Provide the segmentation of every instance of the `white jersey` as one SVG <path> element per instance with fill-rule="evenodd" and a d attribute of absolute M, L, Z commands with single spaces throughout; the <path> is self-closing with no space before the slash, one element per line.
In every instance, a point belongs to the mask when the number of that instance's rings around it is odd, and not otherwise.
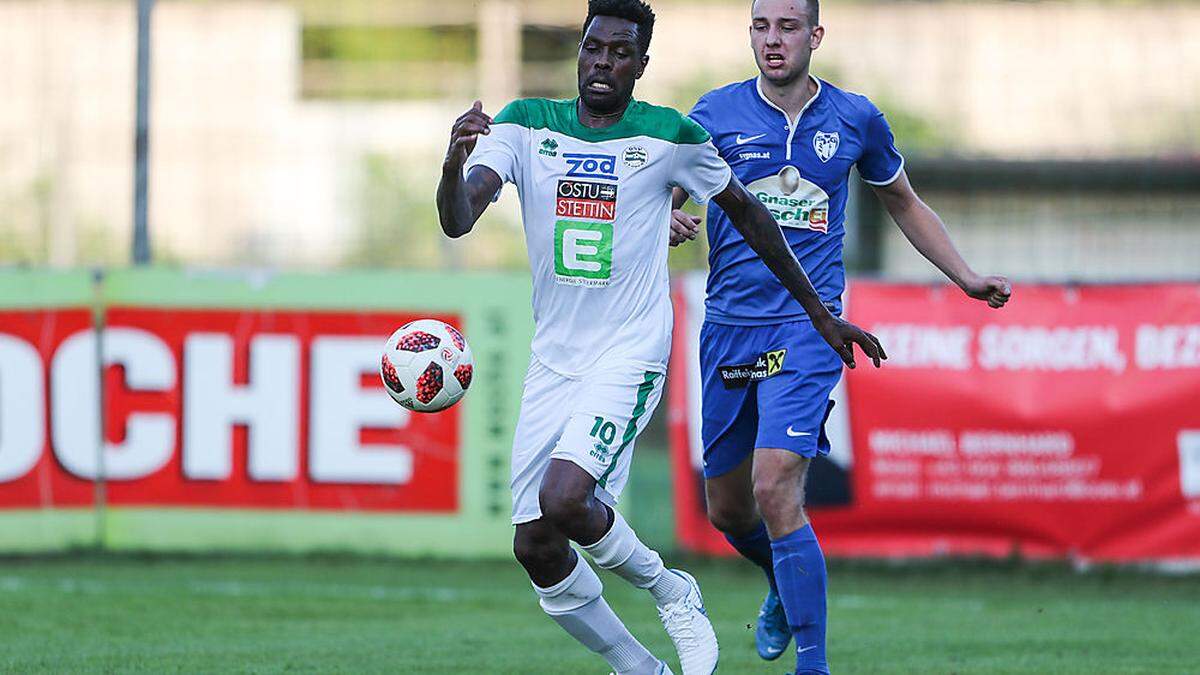
<path fill-rule="evenodd" d="M 570 378 L 609 364 L 629 364 L 664 373 L 669 352 L 672 317 L 667 263 L 672 187 L 684 188 L 697 203 L 704 203 L 727 186 L 732 173 L 701 126 L 674 110 L 632 100 L 620 122 L 595 130 L 579 123 L 575 100 L 524 99 L 509 104 L 495 118 L 488 135 L 481 135 L 465 169 L 486 165 L 518 189 L 533 281 L 534 336 L 531 350 L 543 364 Z"/>

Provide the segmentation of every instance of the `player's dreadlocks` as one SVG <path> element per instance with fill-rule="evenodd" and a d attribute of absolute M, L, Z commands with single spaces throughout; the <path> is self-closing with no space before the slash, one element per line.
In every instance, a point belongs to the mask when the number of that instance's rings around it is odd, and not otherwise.
<path fill-rule="evenodd" d="M 628 20 L 637 25 L 637 41 L 643 55 L 647 53 L 651 40 L 655 18 L 654 13 L 648 4 L 640 0 L 589 0 L 587 17 L 583 26 L 581 36 L 585 35 L 593 19 L 597 16 L 610 16 Z"/>

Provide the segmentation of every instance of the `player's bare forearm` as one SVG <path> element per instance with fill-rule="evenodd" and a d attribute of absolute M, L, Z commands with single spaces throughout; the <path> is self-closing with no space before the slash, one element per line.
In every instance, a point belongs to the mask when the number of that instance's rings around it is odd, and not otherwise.
<path fill-rule="evenodd" d="M 487 135 L 493 119 L 482 111 L 482 103 L 476 100 L 472 108 L 458 118 L 453 125 L 437 191 L 436 200 L 440 224 L 445 234 L 454 239 L 468 233 L 502 184 L 500 177 L 492 170 L 482 166 L 473 167 L 467 176 L 463 178 L 463 169 L 469 156 L 474 149 L 479 135 Z"/>
<path fill-rule="evenodd" d="M 971 269 L 954 244 L 941 218 L 915 193 L 905 174 L 901 173 L 899 177 L 889 185 L 876 187 L 875 191 L 886 209 L 911 244 L 928 260 L 971 297 L 986 301 L 994 308 L 1003 307 L 1011 294 L 1011 288 L 1006 278 L 997 276 L 981 276 Z"/>
<path fill-rule="evenodd" d="M 724 191 L 714 197 L 714 201 L 723 209 L 753 251 L 757 254 L 793 297 L 798 301 L 815 323 L 824 321 L 832 315 L 824 305 L 788 243 L 778 223 L 762 203 L 751 195 L 735 177 Z"/>
<path fill-rule="evenodd" d="M 452 238 L 460 237 L 471 230 L 475 221 L 469 201 L 466 196 L 467 192 L 462 175 L 461 168 L 443 166 L 443 173 L 437 189 L 436 201 L 440 224 L 445 234 Z"/>
<path fill-rule="evenodd" d="M 672 210 L 670 226 L 669 242 L 672 247 L 688 241 L 696 239 L 699 233 L 700 218 L 681 210 L 682 205 L 689 199 L 687 192 L 677 186 L 673 189 L 672 202 Z"/>
<path fill-rule="evenodd" d="M 469 233 L 501 184 L 499 177 L 491 170 L 480 166 L 474 167 L 467 178 L 463 178 L 461 165 L 456 167 L 449 162 L 443 166 L 443 173 L 438 187 L 436 200 L 440 224 L 445 234 L 452 238 L 457 238 Z"/>
<path fill-rule="evenodd" d="M 681 209 L 682 207 L 687 201 L 689 197 L 686 191 L 680 188 L 674 187 L 672 193 L 672 209 L 675 210 Z"/>
<path fill-rule="evenodd" d="M 855 368 L 853 345 L 857 343 L 877 367 L 887 356 L 877 338 L 854 325 L 833 315 L 823 303 L 785 237 L 778 223 L 762 203 L 747 191 L 736 177 L 732 177 L 726 189 L 714 197 L 714 201 L 724 210 L 749 246 L 763 261 L 785 288 L 803 307 L 818 332 L 850 368 Z"/>
<path fill-rule="evenodd" d="M 904 173 L 889 185 L 874 188 L 884 206 L 906 237 L 920 253 L 960 287 L 973 273 L 953 243 L 940 217 L 915 194 Z"/>

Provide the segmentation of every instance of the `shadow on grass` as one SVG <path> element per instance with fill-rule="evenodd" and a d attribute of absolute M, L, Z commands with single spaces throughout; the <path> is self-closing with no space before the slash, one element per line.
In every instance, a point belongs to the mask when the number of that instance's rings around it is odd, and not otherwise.
<path fill-rule="evenodd" d="M 937 579 L 941 580 L 998 577 L 1036 581 L 1072 580 L 1097 582 L 1141 580 L 1169 585 L 1180 582 L 1193 591 L 1200 577 L 1200 565 L 1165 567 L 1156 563 L 1118 564 L 1081 563 L 1077 561 L 1033 559 L 1012 555 L 1004 558 L 953 556 L 921 559 L 865 559 L 831 558 L 827 560 L 830 575 L 884 576 L 897 579 Z M 508 558 L 401 557 L 391 554 L 332 549 L 297 552 L 276 551 L 212 550 L 202 551 L 180 550 L 113 549 L 84 546 L 49 552 L 27 553 L 0 553 L 0 563 L 121 563 L 168 564 L 184 562 L 282 562 L 336 565 L 365 564 L 490 566 L 517 564 Z M 668 551 L 665 555 L 670 565 L 697 571 L 705 570 L 754 573 L 754 568 L 738 558 L 718 558 Z"/>

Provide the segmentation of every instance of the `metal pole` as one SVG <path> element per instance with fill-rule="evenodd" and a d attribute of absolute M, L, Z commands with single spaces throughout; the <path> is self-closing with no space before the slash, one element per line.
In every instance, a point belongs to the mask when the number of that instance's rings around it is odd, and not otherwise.
<path fill-rule="evenodd" d="M 96 442 L 96 475 L 94 483 L 95 529 L 95 547 L 99 550 L 104 550 L 107 545 L 107 473 L 105 448 L 106 442 L 105 434 L 107 414 L 106 387 L 105 383 L 106 375 L 104 337 L 106 322 L 103 288 L 104 274 L 100 268 L 93 271 L 93 320 L 95 339 L 94 355 L 96 364 L 98 415 L 99 421 Z"/>
<path fill-rule="evenodd" d="M 149 122 L 151 18 L 154 0 L 137 0 L 137 66 L 135 144 L 134 224 L 132 258 L 135 265 L 149 264 L 151 257 L 147 217 L 148 187 Z"/>
<path fill-rule="evenodd" d="M 885 211 L 870 186 L 862 181 L 854 181 L 851 188 L 855 193 L 855 210 L 856 228 L 853 255 L 849 262 L 855 273 L 867 275 L 878 275 L 883 271 L 885 238 Z"/>

